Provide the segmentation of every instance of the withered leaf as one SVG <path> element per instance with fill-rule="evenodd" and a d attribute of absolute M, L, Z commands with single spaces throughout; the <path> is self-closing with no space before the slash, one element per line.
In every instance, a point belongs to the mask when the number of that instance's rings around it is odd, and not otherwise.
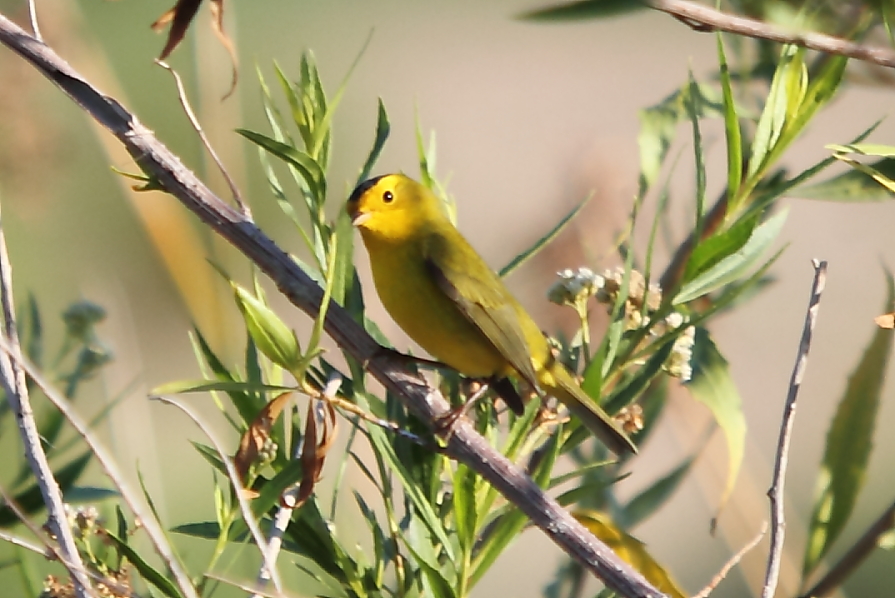
<path fill-rule="evenodd" d="M 234 465 L 241 481 L 245 483 L 247 476 L 252 465 L 258 460 L 260 453 L 269 439 L 271 429 L 279 417 L 292 393 L 290 390 L 282 393 L 273 399 L 260 411 L 241 438 L 238 450 L 234 458 Z M 253 498 L 258 494 L 246 487 L 244 490 L 246 497 Z"/>
<path fill-rule="evenodd" d="M 155 31 L 160 31 L 170 24 L 170 28 L 167 41 L 158 59 L 163 62 L 182 41 L 203 0 L 178 0 L 175 5 L 155 21 L 150 27 Z M 209 0 L 212 17 L 212 29 L 215 35 L 227 51 L 231 59 L 232 69 L 231 87 L 223 97 L 228 97 L 234 90 L 238 81 L 238 62 L 234 46 L 231 39 L 226 34 L 223 27 L 223 0 Z"/>
<path fill-rule="evenodd" d="M 320 479 L 326 456 L 336 436 L 337 428 L 335 410 L 331 403 L 324 401 L 310 401 L 308 407 L 303 448 L 301 457 L 303 476 L 299 486 L 297 495 L 285 497 L 288 501 L 284 506 L 292 508 L 299 508 L 312 495 L 316 482 Z M 319 419 L 322 423 L 317 423 L 318 417 L 314 412 L 315 406 L 320 409 Z"/>
<path fill-rule="evenodd" d="M 888 312 L 890 313 L 883 314 L 874 318 L 874 322 L 881 328 L 886 329 L 891 329 L 895 328 L 895 312 Z"/>

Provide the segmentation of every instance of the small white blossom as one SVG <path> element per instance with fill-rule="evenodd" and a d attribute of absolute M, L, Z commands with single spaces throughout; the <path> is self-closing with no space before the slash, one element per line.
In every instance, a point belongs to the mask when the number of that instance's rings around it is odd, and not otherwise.
<path fill-rule="evenodd" d="M 665 322 L 669 329 L 675 329 L 681 326 L 684 322 L 684 316 L 679 312 L 672 312 L 665 318 Z"/>
<path fill-rule="evenodd" d="M 595 295 L 605 282 L 602 277 L 598 276 L 591 269 L 582 267 L 577 270 L 567 269 L 557 273 L 559 279 L 548 289 L 547 296 L 550 301 L 557 304 L 574 306 L 587 301 L 590 297 Z"/>
<path fill-rule="evenodd" d="M 663 368 L 672 376 L 677 377 L 686 382 L 690 380 L 692 376 L 692 367 L 691 363 L 692 355 L 692 349 L 695 343 L 695 327 L 689 326 L 675 341 L 671 353 Z"/>

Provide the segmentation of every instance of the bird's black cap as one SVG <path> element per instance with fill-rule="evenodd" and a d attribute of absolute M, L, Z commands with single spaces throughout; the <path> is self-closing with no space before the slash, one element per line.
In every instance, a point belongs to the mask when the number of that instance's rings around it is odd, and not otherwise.
<path fill-rule="evenodd" d="M 362 195 L 372 187 L 381 179 L 387 175 L 382 175 L 367 180 L 359 184 L 351 194 L 348 200 L 349 204 L 357 202 Z"/>

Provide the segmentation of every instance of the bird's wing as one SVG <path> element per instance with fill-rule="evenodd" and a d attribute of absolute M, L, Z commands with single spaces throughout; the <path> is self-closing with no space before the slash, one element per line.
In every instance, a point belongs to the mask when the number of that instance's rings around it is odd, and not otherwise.
<path fill-rule="evenodd" d="M 526 339 L 515 300 L 498 277 L 479 257 L 457 232 L 461 247 L 468 248 L 468 252 L 457 250 L 458 242 L 453 239 L 449 241 L 440 235 L 434 235 L 425 249 L 425 264 L 429 275 L 446 296 L 451 299 L 465 317 L 478 328 L 517 372 L 534 388 L 538 388 L 536 374 L 532 364 L 530 347 Z"/>

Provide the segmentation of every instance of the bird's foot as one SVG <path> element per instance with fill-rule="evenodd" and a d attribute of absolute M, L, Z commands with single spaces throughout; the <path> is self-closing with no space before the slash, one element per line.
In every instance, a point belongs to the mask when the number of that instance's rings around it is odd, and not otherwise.
<path fill-rule="evenodd" d="M 464 404 L 450 410 L 446 413 L 435 419 L 435 431 L 437 435 L 444 437 L 445 441 L 449 440 L 454 431 L 454 427 L 459 419 L 466 416 L 474 405 L 485 395 L 489 388 L 488 383 L 482 383 L 464 403 Z"/>

